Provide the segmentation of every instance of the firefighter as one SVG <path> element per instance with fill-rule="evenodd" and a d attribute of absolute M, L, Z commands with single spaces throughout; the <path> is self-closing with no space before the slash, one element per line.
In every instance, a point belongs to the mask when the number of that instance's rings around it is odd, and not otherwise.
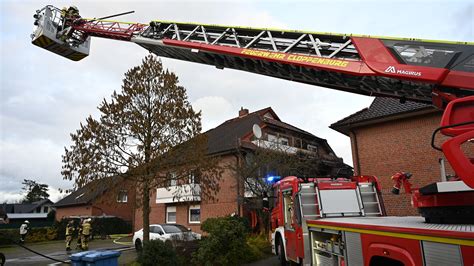
<path fill-rule="evenodd" d="M 82 235 L 82 229 L 83 219 L 81 218 L 78 225 L 76 229 L 77 233 L 77 242 L 76 249 L 81 249 L 82 243 L 81 239 Z"/>
<path fill-rule="evenodd" d="M 20 227 L 20 242 L 23 243 L 25 242 L 25 239 L 27 234 L 29 230 L 29 221 L 27 220 L 25 220 L 23 224 Z"/>
<path fill-rule="evenodd" d="M 71 219 L 66 226 L 66 231 L 65 236 L 66 234 L 66 251 L 70 251 L 71 250 L 70 245 L 73 239 L 73 235 L 75 230 L 74 223 L 73 219 L 72 221 Z"/>
<path fill-rule="evenodd" d="M 84 250 L 88 250 L 88 245 L 90 234 L 92 229 L 90 224 L 91 220 L 89 217 L 88 219 L 86 219 L 82 225 L 81 244 L 82 249 Z"/>
<path fill-rule="evenodd" d="M 71 6 L 68 8 L 64 7 L 61 11 L 61 20 L 63 21 L 63 25 L 62 26 L 63 30 L 59 33 L 59 39 L 63 41 L 65 41 L 73 36 L 74 29 L 72 28 L 72 24 L 76 19 L 80 18 L 79 11 L 77 7 L 75 6 Z"/>

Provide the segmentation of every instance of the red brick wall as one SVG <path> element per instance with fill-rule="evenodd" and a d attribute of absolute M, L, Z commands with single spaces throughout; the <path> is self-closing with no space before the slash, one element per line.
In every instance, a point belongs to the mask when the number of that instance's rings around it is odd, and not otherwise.
<path fill-rule="evenodd" d="M 66 217 L 73 216 L 91 216 L 92 214 L 92 206 L 90 205 L 78 205 L 80 206 L 62 207 L 57 207 L 56 210 L 56 214 L 55 216 L 56 220 L 60 221 L 62 219 Z"/>
<path fill-rule="evenodd" d="M 166 223 L 166 206 L 177 206 L 177 223 L 190 228 L 195 232 L 201 233 L 200 224 L 189 223 L 188 211 L 189 205 L 199 204 L 201 207 L 201 222 L 205 221 L 207 218 L 224 216 L 238 212 L 236 180 L 233 174 L 230 170 L 225 170 L 220 181 L 220 189 L 215 196 L 216 200 L 215 201 L 203 200 L 199 203 L 182 203 L 176 204 L 172 203 L 168 204 L 156 204 L 156 189 L 152 194 L 150 198 L 151 213 L 150 214 L 150 224 L 157 223 Z M 142 211 L 138 208 L 135 213 L 135 230 L 139 230 L 143 227 L 142 218 Z M 224 156 L 220 162 L 221 167 L 222 166 L 235 163 L 237 159 L 233 156 Z"/>
<path fill-rule="evenodd" d="M 431 137 L 433 132 L 439 125 L 442 113 L 438 112 L 429 114 L 366 126 L 353 129 L 357 142 L 358 153 L 359 162 L 356 161 L 357 156 L 353 156 L 354 160 L 354 166 L 360 165 L 360 170 L 359 174 L 379 176 L 384 191 L 383 196 L 388 215 L 416 215 L 417 211 L 410 206 L 410 197 L 407 195 L 402 195 L 396 196 L 391 194 L 390 190 L 393 184 L 390 178 L 394 173 L 401 171 L 407 171 L 413 173 L 411 181 L 415 187 L 420 187 L 436 181 L 440 181 L 440 175 L 439 158 L 444 157 L 442 153 L 436 150 L 431 147 Z M 452 174 L 453 172 L 446 161 L 447 174 Z M 351 136 L 352 147 L 355 147 L 355 137 Z M 437 139 L 438 146 L 441 143 L 443 138 L 439 137 Z"/>
<path fill-rule="evenodd" d="M 94 203 L 93 215 L 110 215 L 119 217 L 124 220 L 129 221 L 133 223 L 134 216 L 135 202 L 135 194 L 136 192 L 132 182 L 124 182 L 112 189 L 106 191 L 102 196 L 97 198 Z M 127 190 L 127 202 L 117 202 L 117 197 L 120 190 Z"/>
<path fill-rule="evenodd" d="M 61 207 L 56 209 L 56 220 L 60 220 L 64 217 L 71 216 L 92 216 L 109 215 L 116 216 L 125 220 L 133 223 L 135 204 L 135 188 L 131 182 L 122 182 L 120 185 L 108 190 L 101 196 L 94 200 L 93 204 L 67 207 Z M 128 199 L 126 203 L 117 202 L 118 191 L 123 189 L 127 190 Z"/>

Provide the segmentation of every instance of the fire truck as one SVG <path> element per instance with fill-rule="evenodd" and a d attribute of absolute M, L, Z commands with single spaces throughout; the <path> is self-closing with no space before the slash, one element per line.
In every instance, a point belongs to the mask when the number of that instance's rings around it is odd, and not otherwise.
<path fill-rule="evenodd" d="M 401 172 L 393 176 L 396 190 L 403 186 L 412 196 L 412 205 L 420 210 L 421 217 L 387 217 L 384 209 L 380 184 L 375 176 L 315 178 L 286 177 L 274 185 L 276 203 L 271 213 L 273 251 L 279 255 L 282 264 L 290 263 L 321 265 L 474 265 L 474 160 L 465 153 L 474 138 L 474 43 L 331 33 L 173 22 L 157 20 L 147 23 L 127 23 L 102 19 L 87 19 L 77 15 L 73 17 L 49 4 L 34 14 L 36 28 L 32 36 L 32 44 L 75 61 L 81 60 L 89 55 L 91 36 L 132 42 L 160 56 L 215 66 L 220 69 L 229 68 L 363 95 L 392 97 L 400 99 L 401 104 L 407 100 L 432 104 L 444 111 L 440 126 L 433 134 L 432 146 L 442 152 L 456 174 L 456 180 L 450 181 L 443 180 L 417 189 L 410 188 L 409 173 Z M 439 148 L 433 139 L 438 132 L 448 137 Z"/>

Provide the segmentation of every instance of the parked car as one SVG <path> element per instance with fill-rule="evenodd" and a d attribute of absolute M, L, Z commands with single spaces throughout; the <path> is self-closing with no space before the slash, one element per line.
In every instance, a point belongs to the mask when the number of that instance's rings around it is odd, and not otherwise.
<path fill-rule="evenodd" d="M 176 241 L 191 241 L 201 239 L 201 235 L 197 233 L 191 231 L 190 229 L 178 224 L 151 224 L 150 227 L 150 240 L 160 240 L 165 242 L 170 241 L 172 244 Z M 133 238 L 133 242 L 135 246 L 136 250 L 140 250 L 143 246 L 143 228 L 134 233 Z"/>

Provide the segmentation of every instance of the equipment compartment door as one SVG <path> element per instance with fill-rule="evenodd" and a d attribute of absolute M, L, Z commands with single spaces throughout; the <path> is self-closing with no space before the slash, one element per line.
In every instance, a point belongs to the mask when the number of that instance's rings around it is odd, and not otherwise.
<path fill-rule="evenodd" d="M 283 192 L 283 202 L 284 222 L 286 247 L 286 251 L 287 259 L 296 260 L 297 244 L 297 237 L 295 225 L 295 205 L 294 196 L 291 190 L 287 190 Z"/>

